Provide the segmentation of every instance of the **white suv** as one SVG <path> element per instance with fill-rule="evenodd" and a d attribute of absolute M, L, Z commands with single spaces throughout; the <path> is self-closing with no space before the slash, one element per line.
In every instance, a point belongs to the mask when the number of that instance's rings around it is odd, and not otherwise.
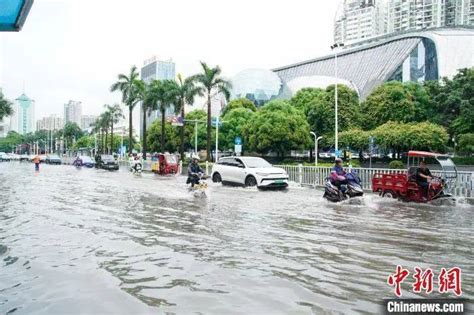
<path fill-rule="evenodd" d="M 229 183 L 247 186 L 256 186 L 260 188 L 281 187 L 288 187 L 288 175 L 284 169 L 274 167 L 262 158 L 256 157 L 226 157 L 221 159 L 212 167 L 212 178 L 213 182 Z"/>

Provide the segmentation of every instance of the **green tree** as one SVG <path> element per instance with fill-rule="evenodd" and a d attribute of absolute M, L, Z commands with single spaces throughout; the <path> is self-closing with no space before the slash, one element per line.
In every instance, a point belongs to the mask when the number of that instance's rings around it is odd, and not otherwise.
<path fill-rule="evenodd" d="M 198 85 L 201 94 L 205 94 L 207 98 L 207 160 L 210 161 L 211 159 L 211 135 L 212 131 L 211 120 L 211 97 L 213 93 L 222 93 L 228 101 L 230 95 L 231 83 L 221 77 L 221 70 L 219 66 L 213 68 L 209 67 L 205 62 L 201 62 L 202 69 L 202 73 L 193 76 L 193 78 Z"/>
<path fill-rule="evenodd" d="M 206 149 L 207 141 L 207 127 L 206 123 L 207 115 L 205 111 L 201 110 L 193 110 L 186 114 L 186 121 L 200 121 L 197 125 L 197 146 L 198 150 Z M 190 123 L 186 124 L 185 131 L 185 149 L 194 149 L 195 145 L 195 122 Z M 211 135 L 213 140 L 215 138 L 215 129 L 213 129 Z"/>
<path fill-rule="evenodd" d="M 175 89 L 177 100 L 178 107 L 175 109 L 180 112 L 180 115 L 183 119 L 183 124 L 180 128 L 180 156 L 183 161 L 184 159 L 185 137 L 185 128 L 186 122 L 184 118 L 186 117 L 185 108 L 186 104 L 192 105 L 196 96 L 202 96 L 202 90 L 197 87 L 193 76 L 185 79 L 178 73 L 176 82 L 177 86 Z"/>
<path fill-rule="evenodd" d="M 110 105 L 106 105 L 107 111 L 109 113 L 110 131 L 111 129 L 110 146 L 111 152 L 117 152 L 113 149 L 115 148 L 114 143 L 114 125 L 116 124 L 124 117 L 122 109 L 119 104 L 115 104 L 111 106 Z"/>
<path fill-rule="evenodd" d="M 160 96 L 162 92 L 161 82 L 158 80 L 154 80 L 147 84 L 143 81 L 139 81 L 137 85 L 141 102 L 142 110 L 142 147 L 142 156 L 146 161 L 147 149 L 147 118 L 151 112 L 158 109 L 158 103 Z"/>
<path fill-rule="evenodd" d="M 73 143 L 74 141 L 73 142 L 74 138 L 76 140 L 82 137 L 83 133 L 80 127 L 74 122 L 67 122 L 64 127 L 63 129 L 63 133 L 64 137 L 68 140 L 69 143 Z"/>
<path fill-rule="evenodd" d="M 0 88 L 0 119 L 1 121 L 4 117 L 9 116 L 13 114 L 13 110 L 11 106 L 12 104 L 9 100 L 5 98 Z"/>
<path fill-rule="evenodd" d="M 85 148 L 89 149 L 94 147 L 95 143 L 95 142 L 94 138 L 88 135 L 85 135 L 78 139 L 73 146 L 73 149 L 76 150 Z"/>
<path fill-rule="evenodd" d="M 463 134 L 458 137 L 458 152 L 465 155 L 472 155 L 474 152 L 474 133 L 466 133 L 468 134 Z"/>
<path fill-rule="evenodd" d="M 347 147 L 351 149 L 359 151 L 359 153 L 369 148 L 369 137 L 371 136 L 370 132 L 362 130 L 357 128 L 358 129 L 352 129 L 344 131 L 339 134 L 339 143 L 341 147 Z"/>
<path fill-rule="evenodd" d="M 276 152 L 280 157 L 284 156 L 287 151 L 294 149 L 301 149 L 308 146 L 310 142 L 309 126 L 305 119 L 304 115 L 287 101 L 279 100 L 275 100 L 267 103 L 254 114 L 249 123 L 245 125 L 243 132 L 250 148 L 260 153 L 267 153 L 270 151 Z"/>
<path fill-rule="evenodd" d="M 320 100 L 326 98 L 326 92 L 324 89 L 316 88 L 302 88 L 290 99 L 290 103 L 296 108 L 300 110 L 308 116 L 309 107 L 310 103 L 315 100 Z"/>
<path fill-rule="evenodd" d="M 139 75 L 136 66 L 132 66 L 129 75 L 121 74 L 118 75 L 118 80 L 112 85 L 110 89 L 112 92 L 119 91 L 122 93 L 122 102 L 128 107 L 129 111 L 129 142 L 133 144 L 133 121 L 132 116 L 134 107 L 140 100 L 140 92 L 139 88 L 140 84 Z M 129 154 L 133 153 L 132 152 L 132 146 L 129 146 Z"/>
<path fill-rule="evenodd" d="M 400 158 L 400 152 L 410 150 L 444 151 L 449 137 L 444 127 L 439 125 L 427 122 L 417 123 L 403 123 L 390 121 L 369 132 L 375 136 L 378 146 L 391 151 L 397 153 Z"/>
<path fill-rule="evenodd" d="M 452 79 L 444 78 L 440 84 L 438 81 L 429 81 L 425 83 L 425 86 L 431 96 L 435 113 L 429 120 L 444 125 L 449 131 L 451 137 L 466 133 L 474 133 L 474 68 L 469 69 L 461 69 Z"/>
<path fill-rule="evenodd" d="M 255 113 L 250 109 L 243 107 L 237 107 L 225 113 L 223 117 L 223 121 L 225 121 L 219 131 L 220 133 L 219 139 L 221 143 L 220 142 L 220 147 L 227 150 L 234 149 L 234 141 L 237 136 L 242 137 L 244 133 L 243 130 L 248 121 L 250 121 L 252 117 Z"/>
<path fill-rule="evenodd" d="M 147 136 L 147 145 L 150 151 L 155 152 L 176 152 L 179 147 L 179 136 L 176 128 L 175 128 L 169 123 L 165 123 L 164 128 L 162 128 L 162 121 L 156 119 L 151 125 L 148 131 Z M 158 139 L 163 139 L 164 137 L 165 141 L 163 142 Z M 164 131 L 164 134 L 161 133 Z M 161 145 L 164 144 L 164 146 Z"/>
<path fill-rule="evenodd" d="M 362 111 L 364 114 L 364 128 L 369 130 L 381 125 L 389 121 L 401 122 L 405 123 L 412 122 L 419 122 L 427 120 L 430 116 L 429 111 L 431 104 L 431 100 L 425 88 L 417 83 L 403 83 L 396 81 L 391 81 L 375 89 L 362 104 Z"/>
<path fill-rule="evenodd" d="M 307 114 L 307 120 L 310 126 L 310 129 L 320 135 L 326 135 L 326 137 L 330 137 L 334 132 L 335 128 L 335 109 L 334 92 L 335 86 L 333 85 L 326 88 L 324 95 L 314 92 L 315 97 L 310 101 L 306 108 Z M 357 93 L 344 85 L 338 85 L 338 130 L 341 131 L 359 127 L 361 118 L 360 106 Z"/>
<path fill-rule="evenodd" d="M 21 135 L 14 131 L 9 131 L 6 137 L 4 138 L 0 138 L 0 152 L 8 152 L 12 150 L 16 150 L 17 145 L 19 145 L 23 143 L 23 138 Z"/>
<path fill-rule="evenodd" d="M 226 114 L 234 109 L 239 108 L 244 108 L 249 110 L 253 112 L 257 111 L 255 104 L 251 101 L 245 98 L 239 98 L 231 101 L 225 106 L 221 114 L 223 116 L 227 115 Z"/>

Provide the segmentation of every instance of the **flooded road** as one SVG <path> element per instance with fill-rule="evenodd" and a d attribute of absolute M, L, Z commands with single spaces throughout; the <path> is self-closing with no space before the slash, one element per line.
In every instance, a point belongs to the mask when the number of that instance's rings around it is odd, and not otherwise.
<path fill-rule="evenodd" d="M 367 195 L 361 204 L 330 204 L 321 198 L 323 191 L 292 187 L 286 191 L 263 191 L 210 184 L 207 199 L 197 199 L 186 191 L 184 177 L 160 178 L 150 174 L 135 176 L 123 170 L 116 172 L 60 166 L 44 165 L 39 173 L 33 173 L 33 164 L 0 163 L 0 314 L 58 314 L 73 313 L 148 314 L 157 313 L 250 314 L 379 313 L 382 299 L 394 297 L 393 289 L 386 284 L 388 275 L 394 273 L 397 263 L 413 272 L 415 266 L 430 267 L 438 274 L 440 268 L 461 267 L 463 274 L 463 297 L 474 299 L 474 231 L 473 227 L 474 207 L 460 200 L 456 206 L 436 206 L 408 204 Z M 403 297 L 416 297 L 407 283 L 403 285 Z"/>

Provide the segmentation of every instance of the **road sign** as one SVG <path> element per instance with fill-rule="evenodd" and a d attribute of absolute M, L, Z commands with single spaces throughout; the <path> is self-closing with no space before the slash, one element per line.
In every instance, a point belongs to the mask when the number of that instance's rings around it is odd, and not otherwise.
<path fill-rule="evenodd" d="M 218 118 L 214 117 L 212 117 L 211 121 L 211 125 L 214 127 L 216 127 L 216 124 L 217 120 L 220 128 L 222 125 L 222 121 L 218 120 Z"/>
<path fill-rule="evenodd" d="M 235 145 L 240 145 L 242 144 L 242 140 L 241 137 L 236 136 L 234 141 Z"/>
<path fill-rule="evenodd" d="M 242 145 L 237 145 L 237 143 L 234 147 L 234 152 L 239 155 L 242 151 Z"/>
<path fill-rule="evenodd" d="M 341 156 L 341 150 L 335 150 L 335 154 L 336 158 L 337 158 Z"/>

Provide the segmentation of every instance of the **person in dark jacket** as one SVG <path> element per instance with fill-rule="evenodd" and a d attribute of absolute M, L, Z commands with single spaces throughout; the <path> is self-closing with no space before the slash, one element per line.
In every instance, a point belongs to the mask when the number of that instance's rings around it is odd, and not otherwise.
<path fill-rule="evenodd" d="M 426 163 L 423 161 L 421 161 L 416 173 L 416 180 L 420 188 L 422 189 L 423 193 L 423 198 L 428 199 L 428 195 L 429 181 L 430 180 L 432 179 L 432 175 L 430 171 L 426 166 Z"/>
<path fill-rule="evenodd" d="M 203 169 L 198 165 L 199 160 L 197 157 L 193 157 L 191 162 L 188 167 L 188 175 L 187 184 L 191 183 L 191 187 L 194 187 L 194 185 L 199 184 L 200 176 L 199 177 L 200 172 L 201 174 L 205 173 Z"/>

